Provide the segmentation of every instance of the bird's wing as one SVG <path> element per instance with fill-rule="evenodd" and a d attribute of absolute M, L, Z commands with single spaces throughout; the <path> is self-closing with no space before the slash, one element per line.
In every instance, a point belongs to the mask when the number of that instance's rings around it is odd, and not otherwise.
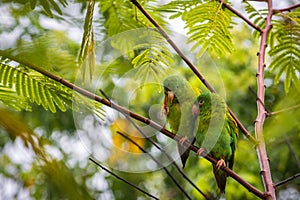
<path fill-rule="evenodd" d="M 228 160 L 228 166 L 231 170 L 232 169 L 234 162 L 234 155 L 236 148 L 237 141 L 238 129 L 235 121 L 231 118 L 228 118 L 226 119 L 227 123 L 227 131 L 230 136 L 231 140 L 230 146 L 231 148 L 232 153 L 229 159 Z"/>

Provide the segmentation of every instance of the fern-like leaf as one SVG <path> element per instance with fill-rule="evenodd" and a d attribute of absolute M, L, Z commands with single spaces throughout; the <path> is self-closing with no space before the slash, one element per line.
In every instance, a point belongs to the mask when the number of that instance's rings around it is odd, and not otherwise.
<path fill-rule="evenodd" d="M 181 17 L 186 23 L 186 27 L 189 31 L 188 32 L 189 38 L 188 42 L 193 44 L 191 51 L 199 50 L 197 53 L 197 57 L 201 57 L 203 53 L 207 50 L 215 54 L 219 57 L 226 53 L 230 53 L 233 49 L 232 38 L 229 28 L 231 27 L 232 21 L 232 16 L 231 12 L 223 7 L 219 2 L 215 1 L 200 1 L 187 0 L 183 1 L 174 1 L 160 8 L 161 11 L 175 13 L 169 18 Z M 200 51 L 198 47 L 201 47 Z"/>
<path fill-rule="evenodd" d="M 254 7 L 247 1 L 243 1 L 244 4 L 245 2 L 245 10 L 247 13 L 249 17 L 253 22 L 255 24 L 262 28 L 266 27 L 265 26 L 265 18 L 267 15 L 268 10 L 264 9 L 258 10 Z M 257 31 L 256 34 L 259 34 Z"/>
<path fill-rule="evenodd" d="M 47 80 L 46 78 L 41 75 L 34 74 L 29 72 L 26 68 L 21 66 L 15 67 L 5 64 L 0 64 L 0 73 L 1 87 L 5 87 L 11 90 L 5 94 L 7 95 L 1 95 L 1 99 L 3 102 L 3 99 L 9 97 L 14 91 L 18 97 L 20 97 L 19 101 L 14 103 L 19 103 L 26 104 L 28 100 L 44 107 L 44 109 L 49 110 L 54 113 L 56 112 L 56 107 L 63 111 L 67 111 L 65 105 L 61 101 L 57 100 L 59 94 L 64 96 L 68 95 L 72 96 L 72 91 L 65 90 L 61 87 L 57 86 L 55 82 L 51 80 Z"/>
<path fill-rule="evenodd" d="M 0 85 L 0 102 L 7 106 L 12 108 L 18 111 L 24 110 L 31 111 L 31 107 L 28 102 L 26 98 L 22 97 L 21 97 L 15 93 L 16 92 L 11 89 L 13 88 L 7 87 Z"/>
<path fill-rule="evenodd" d="M 276 72 L 276 75 L 274 79 L 275 85 L 279 82 L 283 76 L 285 76 L 284 81 L 284 87 L 286 92 L 290 92 L 289 91 L 292 81 L 296 87 L 300 92 L 300 83 L 299 79 L 300 67 L 300 19 L 299 21 L 300 16 L 300 12 L 291 12 L 287 14 L 279 14 L 284 19 L 279 23 L 275 23 L 273 26 L 274 34 L 277 39 L 276 43 L 274 47 L 270 49 L 269 54 L 272 58 L 269 68 L 272 72 Z"/>
<path fill-rule="evenodd" d="M 132 67 L 136 69 L 136 73 L 135 78 L 143 84 L 149 80 L 157 82 L 155 83 L 160 83 L 160 81 L 165 75 L 166 70 L 171 66 L 173 66 L 174 61 L 173 59 L 173 55 L 170 51 L 168 44 L 164 37 L 155 29 L 149 28 L 141 28 L 121 33 L 111 38 L 110 43 L 112 47 L 120 51 L 131 63 Z"/>
<path fill-rule="evenodd" d="M 162 37 L 160 33 L 154 29 L 141 29 L 134 32 L 135 38 L 132 38 L 131 48 L 134 52 L 134 56 L 130 58 L 133 65 L 133 67 L 137 69 L 136 78 L 142 80 L 143 84 L 148 78 L 152 77 L 156 83 L 160 83 L 160 81 L 165 74 L 166 70 L 173 65 L 173 56 L 168 47 L 166 40 Z"/>
<path fill-rule="evenodd" d="M 56 12 L 61 15 L 63 15 L 62 11 L 57 3 L 53 0 L 39 0 L 39 3 L 42 7 L 48 16 L 53 17 L 52 8 Z M 37 4 L 37 0 L 30 0 L 30 5 L 32 10 L 33 9 L 35 8 Z M 68 3 L 64 0 L 59 0 L 60 4 L 65 7 L 67 4 Z"/>
<path fill-rule="evenodd" d="M 77 67 L 75 62 L 76 58 L 75 55 L 78 50 L 78 44 L 68 38 L 64 32 L 58 31 L 48 31 L 45 35 L 36 38 L 32 41 L 28 42 L 22 42 L 18 43 L 17 47 L 11 50 L 6 51 L 15 56 L 25 58 L 35 65 L 40 66 L 49 71 L 54 72 L 62 76 L 67 79 L 72 78 Z"/>
<path fill-rule="evenodd" d="M 172 19 L 180 17 L 185 13 L 189 11 L 192 8 L 203 3 L 203 1 L 187 0 L 180 0 L 178 1 L 172 1 L 169 3 L 165 5 L 159 7 L 157 10 L 163 12 L 171 13 L 170 19 Z"/>
<path fill-rule="evenodd" d="M 267 16 L 268 12 L 268 10 L 266 9 L 257 9 L 251 5 L 248 1 L 243 1 L 244 4 L 245 2 L 245 9 L 248 15 L 248 16 L 253 22 L 255 24 L 262 29 L 265 28 L 266 21 L 265 20 Z M 267 42 L 272 48 L 274 45 L 274 37 L 273 32 L 271 32 L 268 35 Z M 261 37 L 260 36 L 260 32 L 256 31 L 254 31 L 254 36 L 257 38 Z M 272 23 L 278 23 L 278 21 L 274 20 L 273 19 Z"/>
<path fill-rule="evenodd" d="M 215 53 L 218 57 L 228 52 L 229 54 L 233 49 L 232 38 L 231 34 L 229 30 L 231 23 L 231 12 L 230 12 L 222 7 L 222 4 L 212 1 L 199 5 L 192 9 L 188 12 L 184 13 L 182 17 L 186 22 L 186 26 L 189 30 L 188 35 L 190 35 L 188 42 L 193 43 L 192 51 L 196 50 L 201 45 L 201 50 L 197 53 L 197 57 L 201 57 L 204 52 L 208 50 Z"/>
<path fill-rule="evenodd" d="M 80 94 L 75 92 L 71 89 L 37 72 L 32 70 L 25 66 L 20 65 L 18 66 L 12 66 L 7 63 L 0 63 L 0 101 L 4 104 L 17 110 L 21 110 L 24 109 L 30 111 L 31 109 L 30 102 L 35 103 L 42 106 L 45 110 L 49 110 L 54 113 L 57 111 L 57 108 L 62 111 L 65 112 L 68 107 L 75 111 L 89 110 L 91 112 L 95 114 L 101 119 L 103 118 L 103 111 L 100 103 L 93 100 L 85 97 Z"/>
<path fill-rule="evenodd" d="M 130 1 L 117 0 L 114 0 L 110 1 L 100 1 L 99 3 L 100 11 L 105 19 L 104 21 L 105 21 L 103 25 L 106 29 L 107 34 L 108 36 L 112 36 L 118 33 L 128 30 L 136 28 L 138 28 L 138 24 L 135 19 L 134 6 L 130 2 Z"/>
<path fill-rule="evenodd" d="M 102 1 L 99 3 L 100 11 L 105 19 L 104 28 L 105 26 L 107 35 L 111 37 L 110 40 L 111 46 L 121 52 L 122 55 L 131 62 L 133 67 L 136 68 L 136 77 L 143 83 L 150 78 L 159 83 L 161 78 L 163 77 L 166 69 L 173 64 L 173 57 L 169 50 L 168 45 L 164 37 L 159 34 L 155 29 L 151 28 L 153 25 L 130 1 L 116 0 L 111 1 Z M 141 2 L 142 5 L 153 18 L 163 27 L 166 23 L 163 16 L 160 12 L 156 10 L 155 1 L 148 1 L 150 0 Z"/>

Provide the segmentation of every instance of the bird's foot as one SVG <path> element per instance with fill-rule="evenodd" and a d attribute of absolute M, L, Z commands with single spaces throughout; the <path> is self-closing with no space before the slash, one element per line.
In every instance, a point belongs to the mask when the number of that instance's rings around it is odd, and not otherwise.
<path fill-rule="evenodd" d="M 196 153 L 198 156 L 204 155 L 206 151 L 206 149 L 204 148 L 199 148 Z"/>
<path fill-rule="evenodd" d="M 186 142 L 190 139 L 186 136 L 182 137 L 179 141 L 179 144 L 183 146 L 185 142 Z"/>
<path fill-rule="evenodd" d="M 219 169 L 225 167 L 226 167 L 226 163 L 225 163 L 224 159 L 221 159 L 217 161 L 216 167 Z"/>

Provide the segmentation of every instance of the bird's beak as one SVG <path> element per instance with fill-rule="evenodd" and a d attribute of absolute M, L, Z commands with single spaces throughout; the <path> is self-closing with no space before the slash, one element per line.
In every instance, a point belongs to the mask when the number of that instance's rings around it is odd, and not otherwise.
<path fill-rule="evenodd" d="M 174 92 L 172 91 L 168 91 L 167 94 L 168 99 L 171 104 L 174 98 Z"/>
<path fill-rule="evenodd" d="M 200 112 L 199 108 L 195 103 L 192 107 L 192 112 L 193 116 L 196 116 L 200 114 Z"/>

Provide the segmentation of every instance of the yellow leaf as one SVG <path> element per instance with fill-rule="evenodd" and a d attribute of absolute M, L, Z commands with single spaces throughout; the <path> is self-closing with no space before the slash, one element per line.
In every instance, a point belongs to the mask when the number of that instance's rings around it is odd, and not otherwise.
<path fill-rule="evenodd" d="M 125 134 L 131 139 L 133 140 L 142 147 L 144 146 L 144 142 L 145 140 L 143 136 L 132 126 L 130 122 L 125 119 L 120 118 L 111 124 L 111 130 L 113 134 L 113 146 L 114 144 L 109 161 L 112 165 L 113 164 L 119 161 L 126 160 L 127 160 L 130 154 L 141 154 L 142 152 L 137 146 L 116 132 L 118 131 Z"/>

